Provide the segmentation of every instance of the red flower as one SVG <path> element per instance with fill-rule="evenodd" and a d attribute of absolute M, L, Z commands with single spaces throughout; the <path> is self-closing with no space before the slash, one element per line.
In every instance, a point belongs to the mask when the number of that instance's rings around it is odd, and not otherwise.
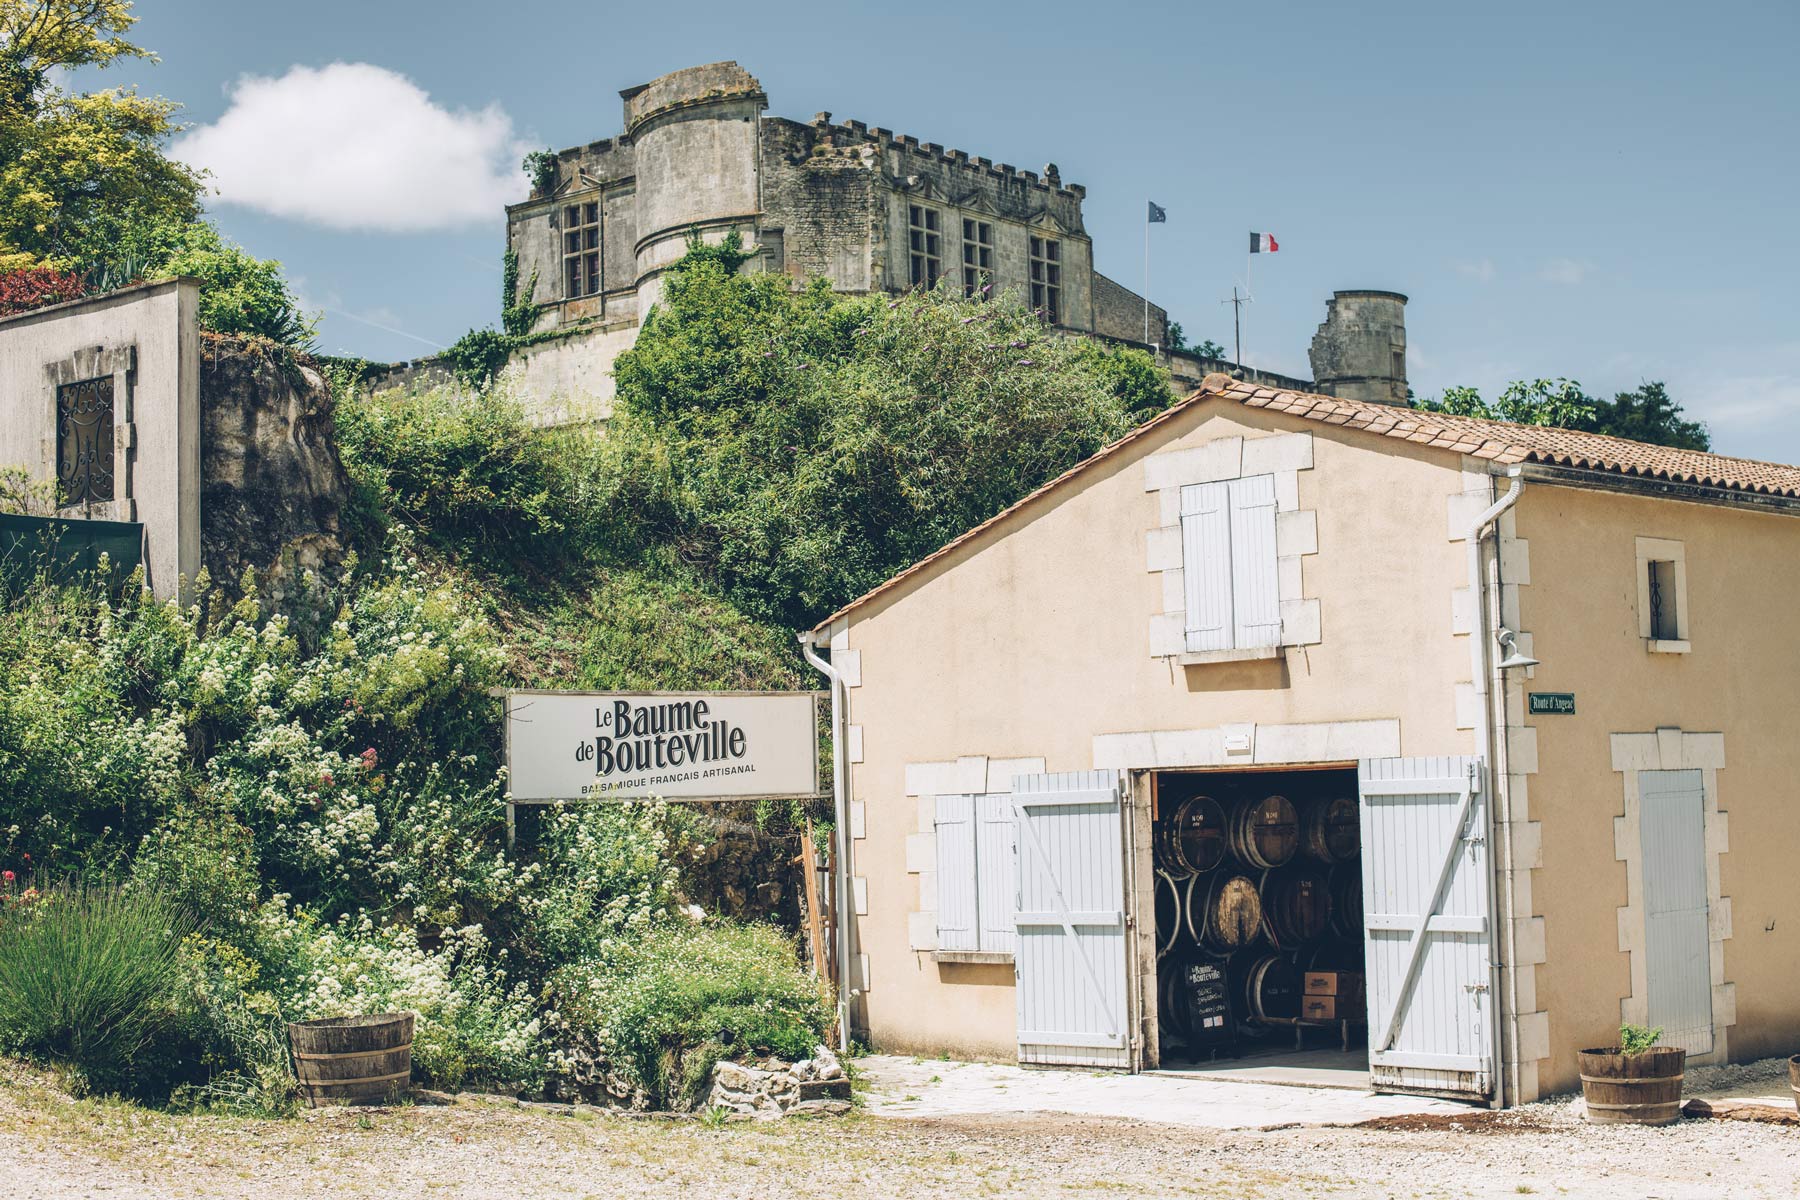
<path fill-rule="evenodd" d="M 364 750 L 360 756 L 363 767 L 367 770 L 371 770 L 377 765 L 378 757 L 376 750 L 372 747 Z"/>
<path fill-rule="evenodd" d="M 326 786 L 331 786 L 333 782 L 333 777 L 331 772 L 327 770 L 321 773 L 321 782 Z"/>
<path fill-rule="evenodd" d="M 15 873 L 10 869 L 0 873 L 0 879 L 9 885 L 15 881 L 16 877 Z"/>

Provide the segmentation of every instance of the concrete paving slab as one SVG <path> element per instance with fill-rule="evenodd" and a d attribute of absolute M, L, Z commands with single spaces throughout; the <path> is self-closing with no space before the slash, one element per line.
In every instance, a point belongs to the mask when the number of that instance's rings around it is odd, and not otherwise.
<path fill-rule="evenodd" d="M 1339 1126 L 1390 1115 L 1470 1112 L 1470 1106 L 1451 1101 L 1332 1088 L 1314 1088 L 1159 1073 L 1140 1075 L 1096 1071 L 1029 1069 L 1009 1065 L 875 1055 L 856 1061 L 871 1086 L 865 1098 L 870 1112 L 887 1117 L 909 1118 L 988 1114 L 1054 1113 L 1118 1118 L 1167 1125 L 1220 1129 L 1262 1129 L 1274 1126 Z"/>

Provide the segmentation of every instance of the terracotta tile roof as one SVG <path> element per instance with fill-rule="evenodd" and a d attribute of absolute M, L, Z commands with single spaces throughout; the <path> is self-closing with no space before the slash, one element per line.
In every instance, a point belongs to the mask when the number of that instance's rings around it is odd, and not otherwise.
<path fill-rule="evenodd" d="M 1209 375 L 1194 399 L 1216 394 L 1247 405 L 1381 434 L 1505 464 L 1532 462 L 1757 494 L 1800 498 L 1800 467 L 1790 466 L 1659 446 L 1598 434 L 1430 412 L 1269 388 L 1219 375 Z"/>
<path fill-rule="evenodd" d="M 1215 373 L 1207 376 L 1199 389 L 1177 404 L 825 618 L 813 629 L 820 632 L 844 615 L 883 594 L 975 538 L 1031 502 L 1120 453 L 1198 404 L 1216 397 L 1342 427 L 1393 438 L 1503 464 L 1536 463 L 1744 493 L 1800 499 L 1800 467 L 1671 448 L 1592 433 L 1424 411 L 1273 388 Z"/>

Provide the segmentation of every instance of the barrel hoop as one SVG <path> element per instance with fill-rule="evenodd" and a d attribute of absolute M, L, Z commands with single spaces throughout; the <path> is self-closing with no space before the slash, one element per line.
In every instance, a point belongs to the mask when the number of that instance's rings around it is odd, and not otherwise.
<path fill-rule="evenodd" d="M 333 1052 L 323 1053 L 294 1051 L 293 1055 L 297 1060 L 316 1061 L 346 1060 L 381 1057 L 405 1050 L 409 1051 L 412 1045 L 410 1041 L 386 1049 L 349 1052 Z"/>
<path fill-rule="evenodd" d="M 1579 1078 L 1584 1082 L 1608 1084 L 1623 1084 L 1630 1085 L 1681 1081 L 1684 1077 L 1684 1073 L 1671 1076 L 1647 1077 L 1592 1076 L 1584 1073 Z"/>
<path fill-rule="evenodd" d="M 325 1088 L 367 1085 L 395 1081 L 410 1078 L 411 1070 L 388 1074 L 336 1080 L 300 1080 L 300 1085 L 309 1088 Z"/>
<path fill-rule="evenodd" d="M 1682 1102 L 1678 1099 L 1663 1101 L 1654 1101 L 1626 1104 L 1587 1103 L 1586 1108 L 1590 1110 L 1644 1112 L 1667 1108 L 1672 1109 L 1678 1107 Z"/>

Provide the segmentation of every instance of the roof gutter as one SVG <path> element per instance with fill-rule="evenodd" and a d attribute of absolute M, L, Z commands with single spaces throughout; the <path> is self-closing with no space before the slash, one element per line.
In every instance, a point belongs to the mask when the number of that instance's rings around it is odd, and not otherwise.
<path fill-rule="evenodd" d="M 845 684 L 841 673 L 817 652 L 822 633 L 817 629 L 799 633 L 798 638 L 805 660 L 827 677 L 830 686 L 835 855 L 836 870 L 833 874 L 833 907 L 835 918 L 836 995 L 840 1053 L 848 1053 L 850 1038 L 850 1007 L 849 966 L 850 957 L 849 914 L 850 845 L 847 809 L 847 751 L 844 734 Z"/>
<path fill-rule="evenodd" d="M 1488 593 L 1481 559 L 1485 531 L 1518 502 L 1524 486 L 1523 474 L 1517 466 L 1507 471 L 1512 483 L 1507 492 L 1476 517 L 1466 534 L 1468 576 L 1471 600 L 1471 649 L 1474 691 L 1481 710 L 1475 723 L 1478 757 L 1485 780 L 1488 801 L 1484 804 L 1486 844 L 1490 849 L 1487 885 L 1490 918 L 1504 934 L 1502 959 L 1511 967 L 1506 973 L 1510 986 L 1506 1020 L 1512 1025 L 1513 1045 L 1517 1048 L 1517 986 L 1511 915 L 1513 899 L 1509 872 L 1502 897 L 1497 863 L 1492 853 L 1498 833 L 1508 836 L 1506 862 L 1511 863 L 1510 820 L 1499 822 L 1496 811 L 1504 776 L 1494 769 L 1493 706 L 1489 698 L 1489 654 Z M 1497 1012 L 1492 1034 L 1494 1093 L 1490 1104 L 1498 1110 L 1507 1104 L 1505 1045 L 1501 1021 Z M 1490 960 L 1489 988 L 1497 1006 L 1499 999 L 1500 960 Z M 1504 733 L 1505 711 L 1501 711 L 1501 728 Z M 1516 1100 L 1517 1087 L 1510 1090 Z"/>

